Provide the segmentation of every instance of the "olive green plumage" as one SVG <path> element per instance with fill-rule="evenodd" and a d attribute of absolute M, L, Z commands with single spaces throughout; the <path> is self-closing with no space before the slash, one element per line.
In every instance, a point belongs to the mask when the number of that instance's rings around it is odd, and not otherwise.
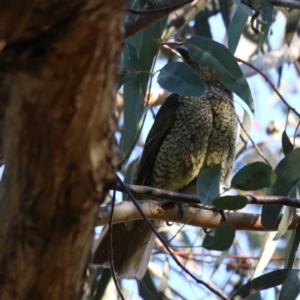
<path fill-rule="evenodd" d="M 216 78 L 214 74 L 202 68 L 189 58 L 187 50 L 181 47 L 177 49 L 184 61 L 200 74 L 206 86 L 205 93 L 196 97 L 173 94 L 167 97 L 156 116 L 155 121 L 148 135 L 142 156 L 139 165 L 135 183 L 141 185 L 146 185 L 169 190 L 195 193 L 195 181 L 197 176 L 206 169 L 216 164 L 222 164 L 221 181 L 224 181 L 231 170 L 234 158 L 237 129 L 237 120 L 232 99 L 232 93 L 225 88 Z M 133 277 L 142 278 L 146 270 L 151 254 L 155 239 L 154 235 L 143 221 L 135 221 L 128 224 L 118 224 L 113 226 L 113 235 L 114 265 L 117 275 L 129 278 Z M 94 246 L 94 263 L 103 265 L 108 267 L 108 233 L 106 228 Z"/>

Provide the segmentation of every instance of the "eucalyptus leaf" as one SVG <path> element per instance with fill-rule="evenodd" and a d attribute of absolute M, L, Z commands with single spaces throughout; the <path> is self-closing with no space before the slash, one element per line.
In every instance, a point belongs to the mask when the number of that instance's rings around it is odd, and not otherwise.
<path fill-rule="evenodd" d="M 300 239 L 300 223 L 298 223 L 297 227 L 292 232 L 291 236 L 287 242 L 288 244 L 286 253 L 285 258 L 285 266 L 288 268 L 292 268 L 295 260 L 296 254 L 298 250 Z M 297 183 L 290 193 L 289 194 L 291 197 L 299 199 L 300 197 L 300 178 Z"/>
<path fill-rule="evenodd" d="M 297 299 L 298 296 L 300 292 L 300 282 L 299 271 L 297 270 L 291 270 L 286 277 L 282 285 L 281 291 L 279 296 L 278 300 L 287 300 L 285 299 L 292 300 Z"/>
<path fill-rule="evenodd" d="M 223 224 L 210 232 L 205 237 L 203 241 L 202 246 L 206 249 L 211 250 L 224 251 L 230 248 L 234 240 L 235 236 L 235 227 L 231 225 L 227 224 Z"/>
<path fill-rule="evenodd" d="M 145 275 L 141 280 L 137 281 L 138 285 L 139 294 L 141 297 L 141 299 L 149 300 L 152 299 L 160 299 L 165 300 L 169 299 L 165 297 L 164 296 L 161 292 L 158 291 L 150 274 L 148 270 L 147 271 Z"/>
<path fill-rule="evenodd" d="M 282 159 L 274 170 L 276 175 L 277 179 L 276 183 L 268 189 L 267 194 L 270 195 L 286 196 L 294 187 L 297 182 L 300 178 L 300 148 L 298 148 L 293 150 L 286 156 Z"/>
<path fill-rule="evenodd" d="M 195 36 L 187 39 L 186 44 L 189 49 L 189 53 L 190 57 L 194 60 L 201 66 L 211 71 L 224 86 L 238 95 L 248 106 L 253 113 L 254 109 L 253 100 L 249 86 L 239 66 L 231 52 L 223 45 L 210 39 L 203 37 Z"/>
<path fill-rule="evenodd" d="M 249 16 L 242 9 L 238 8 L 237 8 L 231 20 L 228 31 L 228 48 L 232 54 L 234 54 L 238 45 L 243 29 L 246 23 Z"/>
<path fill-rule="evenodd" d="M 267 1 L 260 1 L 257 5 L 257 9 L 261 12 L 260 29 L 260 33 L 259 31 L 260 37 L 258 42 L 257 49 L 258 49 L 264 44 L 268 36 L 272 22 L 274 21 L 273 16 L 274 18 L 274 10 L 275 12 L 273 5 Z"/>
<path fill-rule="evenodd" d="M 293 233 L 288 241 L 288 245 L 285 257 L 285 267 L 288 268 L 292 268 L 295 262 L 296 257 L 296 253 L 297 253 L 300 241 L 300 223 L 298 223 L 297 227 L 294 231 L 293 229 Z"/>
<path fill-rule="evenodd" d="M 137 52 L 138 60 L 139 64 L 137 70 L 141 72 L 140 77 L 139 83 L 140 82 L 141 93 L 145 96 L 146 94 L 149 77 L 154 58 L 157 54 L 159 50 L 160 45 L 159 40 L 160 39 L 166 23 L 167 17 L 161 19 L 144 28 L 144 29 L 138 32 L 127 40 L 127 42 L 134 46 Z"/>
<path fill-rule="evenodd" d="M 203 81 L 199 75 L 192 68 L 186 64 L 181 62 L 174 62 L 164 66 L 160 71 L 158 78 L 158 82 L 160 86 L 169 91 L 172 92 L 189 96 L 199 96 L 205 92 L 205 86 Z"/>
<path fill-rule="evenodd" d="M 281 160 L 275 169 L 276 178 L 277 178 L 276 182 L 267 190 L 267 195 L 287 196 L 293 189 L 297 185 L 300 178 L 300 148 L 293 150 Z M 264 205 L 262 211 L 262 223 L 264 228 L 269 229 L 274 228 L 276 223 L 277 219 L 282 207 L 279 205 Z"/>
<path fill-rule="evenodd" d="M 166 23 L 166 17 L 165 17 L 148 26 L 134 35 L 127 39 L 121 57 L 121 65 L 125 70 L 129 70 L 133 74 L 137 76 L 121 80 L 120 84 L 124 83 L 124 121 L 122 135 L 121 147 L 123 159 L 123 165 L 127 162 L 133 149 L 138 136 L 140 122 L 144 112 L 144 100 L 150 75 L 150 71 L 155 57 L 159 49 L 159 43 L 158 41 L 160 38 Z M 144 5 L 141 2 L 140 5 Z"/>
<path fill-rule="evenodd" d="M 196 183 L 196 187 L 197 195 L 203 205 L 209 205 L 212 201 L 214 199 L 220 196 L 220 190 L 219 192 L 220 184 L 221 165 L 217 164 L 207 170 L 198 176 Z"/>
<path fill-rule="evenodd" d="M 212 38 L 212 35 L 209 21 L 209 17 L 197 18 L 196 16 L 195 21 L 193 28 L 196 35 L 203 36 L 208 38 Z M 202 12 L 204 11 L 200 11 L 198 15 Z"/>
<path fill-rule="evenodd" d="M 134 83 L 130 82 L 124 86 L 124 91 L 123 93 L 125 101 L 124 102 L 124 120 L 122 136 L 121 142 L 121 146 L 123 157 L 129 158 L 129 154 L 133 149 L 134 145 L 137 135 L 139 127 L 139 123 L 144 112 L 144 96 L 140 92 L 138 86 Z"/>
<path fill-rule="evenodd" d="M 231 12 L 231 0 L 221 0 L 223 1 L 218 1 L 219 3 L 220 9 L 219 7 L 220 14 L 221 12 L 222 19 L 226 29 L 228 30 L 230 24 Z"/>
<path fill-rule="evenodd" d="M 247 283 L 238 289 L 234 294 L 232 298 L 233 299 L 243 299 L 250 295 L 251 295 L 263 290 L 280 285 L 285 281 L 285 280 L 291 271 L 293 273 L 297 272 L 298 274 L 298 270 L 292 269 L 283 269 L 279 270 L 273 271 L 272 272 L 265 274 L 247 282 Z"/>
<path fill-rule="evenodd" d="M 248 201 L 246 197 L 244 196 L 224 196 L 215 199 L 212 201 L 212 205 L 217 208 L 224 210 L 236 210 L 244 208 L 247 205 Z"/>
<path fill-rule="evenodd" d="M 275 236 L 273 240 L 277 240 L 283 236 L 287 231 L 291 221 L 293 218 L 297 210 L 295 207 L 285 207 L 285 209 L 282 218 L 278 227 L 278 231 Z"/>
<path fill-rule="evenodd" d="M 250 295 L 243 299 L 248 300 L 263 300 L 263 299 L 260 293 L 258 292 L 259 293 L 255 293 Z"/>
<path fill-rule="evenodd" d="M 258 43 L 257 48 L 258 49 L 263 45 L 266 40 L 267 39 L 270 27 L 268 24 L 262 24 L 260 28 L 260 38 Z"/>
<path fill-rule="evenodd" d="M 97 267 L 96 271 L 96 278 L 93 283 L 91 287 L 90 297 L 91 300 L 95 300 L 102 299 L 103 296 L 104 298 L 104 295 L 111 279 L 111 272 L 110 270 L 105 268 Z"/>
<path fill-rule="evenodd" d="M 231 183 L 231 187 L 234 188 L 247 191 L 252 190 L 256 190 L 267 187 L 271 186 L 275 182 L 276 178 L 275 174 L 270 166 L 262 162 L 254 162 L 254 163 L 247 165 L 237 172 L 232 179 Z"/>
<path fill-rule="evenodd" d="M 239 8 L 245 12 L 248 16 L 252 16 L 253 15 L 253 11 L 252 8 L 251 8 L 247 5 L 243 2 L 245 1 L 239 0 L 233 0 L 233 1 L 238 7 Z"/>
<path fill-rule="evenodd" d="M 258 7 L 261 11 L 262 21 L 270 27 L 272 23 L 275 19 L 274 16 L 275 10 L 273 5 L 268 1 L 261 1 L 258 3 Z"/>
<path fill-rule="evenodd" d="M 294 149 L 294 145 L 291 142 L 288 136 L 287 135 L 286 131 L 284 130 L 282 134 L 282 148 L 285 156 L 289 153 Z"/>

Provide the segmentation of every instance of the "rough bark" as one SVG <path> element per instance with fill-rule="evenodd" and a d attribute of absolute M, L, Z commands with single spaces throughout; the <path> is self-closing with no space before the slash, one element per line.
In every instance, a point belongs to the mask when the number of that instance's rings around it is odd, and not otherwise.
<path fill-rule="evenodd" d="M 113 1 L 104 0 L 40 1 L 36 0 L 28 1 L 2 1 L 0 13 L 0 40 L 4 47 L 0 56 L 1 70 L 4 82 L 1 87 L 1 105 L 5 106 L 2 128 L 5 168 L 1 185 L 0 214 L 0 299 L 78 299 L 81 293 L 82 281 L 87 263 L 89 259 L 94 227 L 97 217 L 99 203 L 107 192 L 108 186 L 113 179 L 116 163 L 116 155 L 113 150 L 115 78 L 118 60 L 123 38 L 120 22 L 123 4 L 121 0 Z"/>

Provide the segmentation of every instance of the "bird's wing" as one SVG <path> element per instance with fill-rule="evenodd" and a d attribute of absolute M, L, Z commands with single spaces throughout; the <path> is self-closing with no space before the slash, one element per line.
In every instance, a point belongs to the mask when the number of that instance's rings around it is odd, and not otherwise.
<path fill-rule="evenodd" d="M 139 163 L 135 184 L 141 185 L 144 184 L 148 174 L 155 162 L 156 156 L 163 141 L 165 137 L 173 125 L 175 120 L 175 113 L 177 109 L 181 104 L 178 100 L 180 96 L 177 94 L 172 94 L 167 97 L 157 113 L 154 123 L 147 137 L 143 152 Z"/>

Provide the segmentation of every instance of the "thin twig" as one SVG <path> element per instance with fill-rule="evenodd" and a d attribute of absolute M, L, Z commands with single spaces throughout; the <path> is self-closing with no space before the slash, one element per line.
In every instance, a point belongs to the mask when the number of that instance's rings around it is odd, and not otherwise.
<path fill-rule="evenodd" d="M 112 222 L 114 210 L 115 203 L 116 187 L 115 187 L 113 191 L 113 195 L 112 200 L 110 217 L 109 222 L 109 261 L 111 272 L 114 282 L 115 285 L 117 289 L 118 293 L 122 300 L 125 300 L 118 282 L 117 279 L 114 267 L 113 260 L 113 251 L 112 232 Z"/>
<path fill-rule="evenodd" d="M 300 120 L 300 113 L 298 113 L 294 107 L 290 106 L 287 102 L 279 92 L 277 89 L 267 76 L 257 68 L 250 63 L 244 60 L 237 57 L 234 58 L 238 61 L 246 65 L 254 70 L 258 73 L 264 78 L 266 82 L 268 82 L 271 87 L 281 100 Z"/>
<path fill-rule="evenodd" d="M 198 0 L 193 3 L 193 4 L 189 6 L 187 10 L 177 16 L 177 19 L 180 19 L 184 22 L 180 22 L 174 26 L 174 21 L 171 21 L 172 26 L 170 28 L 169 25 L 171 24 L 168 24 L 164 33 L 162 39 L 168 39 L 173 36 L 176 31 L 181 27 L 181 28 L 187 25 L 191 20 L 195 18 L 195 17 L 204 7 L 206 3 L 206 1 L 202 0 Z"/>
<path fill-rule="evenodd" d="M 263 196 L 249 195 L 250 194 L 246 195 L 248 202 L 248 204 L 260 204 L 258 205 L 267 204 L 271 204 L 284 205 L 286 206 L 300 208 L 300 199 L 288 197 L 289 196 Z"/>
<path fill-rule="evenodd" d="M 179 7 L 183 6 L 192 1 L 186 2 L 186 0 L 163 0 L 159 2 L 154 4 L 149 10 L 160 10 L 164 8 L 165 7 L 170 7 L 170 9 L 171 10 L 166 10 L 155 12 L 157 13 L 144 14 L 140 15 L 138 19 L 134 22 L 129 21 L 129 20 L 125 22 L 124 26 L 125 28 L 125 37 L 127 38 L 133 35 L 139 31 L 153 23 L 158 20 L 168 15 L 173 11 L 177 10 Z"/>
<path fill-rule="evenodd" d="M 243 126 L 240 120 L 239 119 L 238 117 L 237 119 L 238 121 L 240 126 L 241 126 L 242 129 L 245 133 L 252 144 L 253 146 L 261 157 L 264 159 L 267 164 L 271 166 L 267 159 L 255 143 L 248 133 Z"/>
<path fill-rule="evenodd" d="M 118 191 L 127 192 L 127 190 L 134 193 L 139 194 L 148 195 L 152 196 L 156 198 L 191 204 L 200 204 L 201 202 L 197 195 L 186 194 L 173 192 L 161 189 L 144 186 L 135 185 L 127 184 L 123 183 L 123 185 L 118 184 L 116 188 Z M 274 204 L 289 206 L 293 207 L 300 208 L 300 199 L 288 197 L 289 196 L 260 196 L 247 194 L 249 195 L 244 196 L 248 199 L 248 204 L 260 204 L 258 205 L 267 204 L 271 205 Z M 205 207 L 201 207 L 201 209 L 205 209 Z M 126 186 L 126 188 L 123 187 Z"/>
<path fill-rule="evenodd" d="M 182 265 L 180 261 L 178 259 L 172 252 L 168 245 L 165 241 L 159 234 L 153 224 L 150 222 L 141 209 L 137 201 L 125 183 L 121 180 L 119 176 L 117 176 L 117 180 L 120 186 L 122 186 L 126 192 L 128 196 L 133 203 L 137 210 L 138 210 L 142 217 L 145 222 L 164 246 L 167 251 L 179 267 L 185 272 L 193 278 L 196 282 L 201 284 L 203 285 L 209 290 L 216 295 L 222 299 L 223 299 L 227 300 L 228 298 L 223 295 L 218 291 L 214 289 L 205 282 L 202 280 L 198 278 Z"/>

